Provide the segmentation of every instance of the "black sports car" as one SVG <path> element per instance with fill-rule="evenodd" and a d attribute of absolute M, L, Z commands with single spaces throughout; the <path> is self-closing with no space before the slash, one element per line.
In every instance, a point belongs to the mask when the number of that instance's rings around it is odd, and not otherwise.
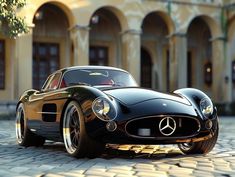
<path fill-rule="evenodd" d="M 216 109 L 213 105 L 211 99 L 205 94 L 198 90 L 190 88 L 180 89 L 170 94 L 160 93 L 156 91 L 148 89 L 140 88 L 130 74 L 123 70 L 111 67 L 89 66 L 81 66 L 77 67 L 71 67 L 59 70 L 50 75 L 40 91 L 32 89 L 24 92 L 19 101 L 17 106 L 16 127 L 16 135 L 18 144 L 24 146 L 39 146 L 43 145 L 46 139 L 56 141 L 60 141 L 64 142 L 67 152 L 76 157 L 95 157 L 102 153 L 106 143 L 119 144 L 177 144 L 182 152 L 186 154 L 200 153 L 204 154 L 210 152 L 216 143 L 219 129 L 217 113 Z"/>

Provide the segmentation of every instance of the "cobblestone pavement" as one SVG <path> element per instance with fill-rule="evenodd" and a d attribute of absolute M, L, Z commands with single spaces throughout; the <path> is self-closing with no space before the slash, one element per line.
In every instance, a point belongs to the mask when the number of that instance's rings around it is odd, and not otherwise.
<path fill-rule="evenodd" d="M 233 118 L 221 118 L 220 123 L 220 133 L 218 142 L 212 152 L 207 155 L 193 155 L 187 156 L 182 154 L 176 146 L 129 146 L 131 145 L 120 146 L 110 145 L 105 152 L 100 158 L 92 159 L 76 159 L 69 156 L 65 151 L 63 144 L 47 142 L 45 146 L 39 148 L 33 147 L 25 148 L 18 146 L 15 142 L 14 121 L 0 121 L 0 176 L 44 176 L 48 177 L 61 176 L 106 176 L 110 177 L 115 176 L 117 177 L 126 176 L 130 177 L 135 176 L 152 176 L 156 177 L 174 176 L 178 176 L 182 177 L 187 176 L 209 177 L 214 176 L 225 176 L 223 177 L 235 176 L 235 117 Z"/>

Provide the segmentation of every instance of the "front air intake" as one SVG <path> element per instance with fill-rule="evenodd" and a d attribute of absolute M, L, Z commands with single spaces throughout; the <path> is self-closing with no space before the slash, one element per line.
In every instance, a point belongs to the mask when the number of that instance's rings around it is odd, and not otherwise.
<path fill-rule="evenodd" d="M 131 120 L 126 123 L 126 131 L 128 135 L 142 138 L 146 137 L 150 138 L 169 137 L 187 137 L 194 136 L 200 129 L 200 125 L 199 121 L 195 118 L 180 116 L 154 116 L 150 117 L 147 117 L 139 118 Z M 169 127 L 166 126 L 169 124 Z"/>

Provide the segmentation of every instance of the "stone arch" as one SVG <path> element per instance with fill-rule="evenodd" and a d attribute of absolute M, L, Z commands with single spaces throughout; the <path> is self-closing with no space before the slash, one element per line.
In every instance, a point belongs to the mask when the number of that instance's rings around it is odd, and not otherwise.
<path fill-rule="evenodd" d="M 213 76 L 213 53 L 214 49 L 212 44 L 215 39 L 222 36 L 219 32 L 219 27 L 216 26 L 216 21 L 211 18 L 207 16 L 198 16 L 193 18 L 190 23 L 187 29 L 187 70 L 186 68 L 187 74 L 187 87 L 193 87 L 198 88 L 204 91 L 211 96 L 212 94 L 212 85 L 215 79 Z"/>
<path fill-rule="evenodd" d="M 217 21 L 213 18 L 207 15 L 198 15 L 196 16 L 195 16 L 192 18 L 190 20 L 185 30 L 186 30 L 185 32 L 187 33 L 189 29 L 190 26 L 194 20 L 199 18 L 203 20 L 208 26 L 211 32 L 212 36 L 212 38 L 221 37 L 222 37 L 222 31 Z"/>
<path fill-rule="evenodd" d="M 146 13 L 141 25 L 142 29 L 141 41 L 142 45 L 143 46 L 147 47 L 149 51 L 154 54 L 152 58 L 153 62 L 153 84 L 153 88 L 158 89 L 164 91 L 168 90 L 169 81 L 168 80 L 168 62 L 170 46 L 169 43 L 169 36 L 174 33 L 175 29 L 175 27 L 174 23 L 170 17 L 166 12 L 160 11 L 153 11 Z"/>
<path fill-rule="evenodd" d="M 29 18 L 31 19 L 29 19 L 31 23 L 32 24 L 33 24 L 34 16 L 39 9 L 44 5 L 46 4 L 50 4 L 54 5 L 60 9 L 64 12 L 67 18 L 69 23 L 69 27 L 72 27 L 77 24 L 75 17 L 72 11 L 68 5 L 60 1 L 55 0 L 51 1 L 53 0 L 45 0 L 47 1 L 42 1 L 38 4 L 37 5 L 32 12 L 32 14 Z"/>
<path fill-rule="evenodd" d="M 89 64 L 94 65 L 107 65 L 116 66 L 120 65 L 121 61 L 121 37 L 120 33 L 122 32 L 122 25 L 120 20 L 116 14 L 114 9 L 105 7 L 103 8 L 98 8 L 93 14 L 90 20 L 89 26 L 90 28 L 90 33 L 89 37 L 90 43 L 89 54 Z"/>
<path fill-rule="evenodd" d="M 93 11 L 89 16 L 88 14 L 87 24 L 90 24 L 90 20 L 94 14 L 98 11 L 102 10 L 103 9 L 108 11 L 115 15 L 115 16 L 118 20 L 120 24 L 122 32 L 123 31 L 124 31 L 130 28 L 128 26 L 128 21 L 126 17 L 123 12 L 119 9 L 115 7 L 111 6 L 102 6 L 100 7 L 99 7 Z"/>
<path fill-rule="evenodd" d="M 151 11 L 149 12 L 145 14 L 144 14 L 141 24 L 142 27 L 143 25 L 143 24 L 146 18 L 151 15 L 153 14 L 157 14 L 156 15 L 161 17 L 166 24 L 168 29 L 168 34 L 173 34 L 175 30 L 175 25 L 173 20 L 172 19 L 166 12 L 162 11 Z"/>
<path fill-rule="evenodd" d="M 71 48 L 70 33 L 69 28 L 71 24 L 67 16 L 66 12 L 54 3 L 49 2 L 47 3 L 43 3 L 36 11 L 32 22 L 33 22 L 34 26 L 32 30 L 32 42 L 33 47 L 32 54 L 32 58 L 33 66 L 32 64 L 33 76 L 33 88 L 37 89 L 41 88 L 47 76 L 60 68 L 65 67 L 71 65 L 70 56 Z"/>

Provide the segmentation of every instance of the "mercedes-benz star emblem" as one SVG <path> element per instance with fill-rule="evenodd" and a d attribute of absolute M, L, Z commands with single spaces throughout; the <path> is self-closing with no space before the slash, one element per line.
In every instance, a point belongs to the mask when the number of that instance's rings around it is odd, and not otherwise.
<path fill-rule="evenodd" d="M 171 117 L 166 117 L 162 119 L 159 124 L 159 129 L 161 133 L 162 134 L 166 136 L 170 136 L 171 135 L 175 132 L 176 128 L 176 121 Z"/>

